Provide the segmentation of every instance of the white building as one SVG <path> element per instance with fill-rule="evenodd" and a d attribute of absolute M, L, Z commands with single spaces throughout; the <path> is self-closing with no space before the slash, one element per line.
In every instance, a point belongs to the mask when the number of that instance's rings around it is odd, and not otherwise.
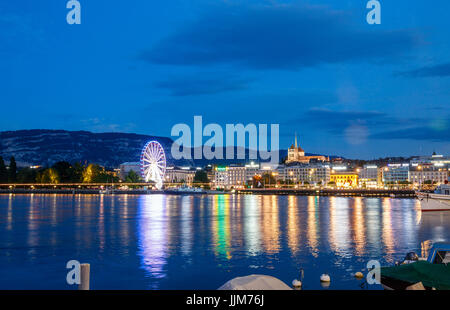
<path fill-rule="evenodd" d="M 228 188 L 229 184 L 228 179 L 228 174 L 227 167 L 225 166 L 219 166 L 214 168 L 214 174 L 213 187 L 218 188 Z"/>
<path fill-rule="evenodd" d="M 326 185 L 330 180 L 330 172 L 331 170 L 329 165 L 313 164 L 306 165 L 298 164 L 297 165 L 283 166 L 278 168 L 278 179 L 287 182 L 296 184 L 303 183 L 301 184 L 322 185 Z"/>
<path fill-rule="evenodd" d="M 427 183 L 439 185 L 443 183 L 448 180 L 449 172 L 447 167 L 437 167 L 433 165 L 419 165 L 411 167 L 409 177 L 409 181 L 416 187 L 420 187 Z"/>
<path fill-rule="evenodd" d="M 166 184 L 167 183 L 185 183 L 190 186 L 193 182 L 196 171 L 196 169 L 195 168 L 185 167 L 180 168 L 176 167 L 167 167 L 166 170 L 164 178 Z"/>
<path fill-rule="evenodd" d="M 126 162 L 119 165 L 119 175 L 120 179 L 124 180 L 127 176 L 130 171 L 134 171 L 135 172 L 140 176 L 140 163 L 138 162 Z"/>
<path fill-rule="evenodd" d="M 366 188 L 374 188 L 381 187 L 382 185 L 382 168 L 380 168 L 375 165 L 365 165 L 357 170 L 358 174 L 358 181 L 359 187 Z"/>
<path fill-rule="evenodd" d="M 436 166 L 439 167 L 449 166 L 450 164 L 450 157 L 442 155 L 436 154 L 434 153 L 433 155 L 429 156 L 422 156 L 416 157 L 410 160 L 410 164 L 414 167 L 420 165 L 427 164 L 431 164 Z"/>
<path fill-rule="evenodd" d="M 235 188 L 243 188 L 248 180 L 247 175 L 247 170 L 246 166 L 238 165 L 232 165 L 228 166 L 219 166 L 215 167 L 214 172 L 214 186 L 217 188 L 223 188 L 228 189 L 232 187 Z M 253 167 L 249 167 L 249 172 L 254 171 Z"/>

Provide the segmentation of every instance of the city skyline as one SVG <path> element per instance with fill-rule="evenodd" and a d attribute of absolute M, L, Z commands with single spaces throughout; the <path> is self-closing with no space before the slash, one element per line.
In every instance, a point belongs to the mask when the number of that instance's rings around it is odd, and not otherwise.
<path fill-rule="evenodd" d="M 423 2 L 397 1 L 393 3 L 382 1 L 382 25 L 367 25 L 365 2 L 330 1 L 196 1 L 195 5 L 180 0 L 169 3 L 141 2 L 132 5 L 82 1 L 82 25 L 68 25 L 65 18 L 67 13 L 65 3 L 9 2 L 0 4 L 0 55 L 0 96 L 4 116 L 0 130 L 43 129 L 85 130 L 96 132 L 125 132 L 170 137 L 171 128 L 178 123 L 192 124 L 193 115 L 202 115 L 206 123 L 269 123 L 280 123 L 280 148 L 286 149 L 293 143 L 294 131 L 298 133 L 300 145 L 309 153 L 338 155 L 350 158 L 369 159 L 390 156 L 428 155 L 435 151 L 441 154 L 450 154 L 450 116 L 448 112 L 450 63 L 450 22 L 446 16 L 450 3 L 437 0 L 433 6 Z"/>

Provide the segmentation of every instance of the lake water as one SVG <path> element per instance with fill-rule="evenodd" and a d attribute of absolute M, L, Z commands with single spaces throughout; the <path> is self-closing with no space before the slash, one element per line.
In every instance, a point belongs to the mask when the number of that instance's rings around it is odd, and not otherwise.
<path fill-rule="evenodd" d="M 326 271 L 331 277 L 330 289 L 360 289 L 360 283 L 351 273 L 364 270 L 369 259 L 378 259 L 383 266 L 402 259 L 408 251 L 422 252 L 421 241 L 450 241 L 450 212 L 422 213 L 418 201 L 414 199 L 283 196 L 231 195 L 208 195 L 188 196 L 166 195 L 23 195 L 1 194 L 0 199 L 0 289 L 73 289 L 66 282 L 66 263 L 73 259 L 91 264 L 91 289 L 215 289 L 234 277 L 252 274 L 265 274 L 274 276 L 289 284 L 298 276 L 301 267 L 304 271 L 304 289 L 323 289 L 318 278 Z M 381 289 L 378 284 L 368 289 Z"/>

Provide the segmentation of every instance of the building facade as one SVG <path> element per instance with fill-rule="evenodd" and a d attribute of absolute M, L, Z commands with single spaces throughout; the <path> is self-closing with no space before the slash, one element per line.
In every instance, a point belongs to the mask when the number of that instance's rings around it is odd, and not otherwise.
<path fill-rule="evenodd" d="M 125 180 L 125 179 L 130 171 L 134 171 L 136 173 L 140 176 L 141 175 L 140 168 L 140 163 L 138 162 L 126 162 L 119 165 L 119 173 L 118 173 L 121 180 Z"/>
<path fill-rule="evenodd" d="M 444 184 L 448 180 L 449 172 L 447 167 L 437 167 L 433 165 L 419 165 L 411 167 L 409 175 L 409 182 L 415 187 L 421 187 L 425 185 L 437 185 Z"/>
<path fill-rule="evenodd" d="M 167 183 L 183 184 L 192 185 L 196 171 L 196 169 L 187 167 L 186 168 L 172 167 L 167 167 L 166 170 L 164 178 L 164 182 Z"/>
<path fill-rule="evenodd" d="M 410 181 L 409 180 L 409 164 L 408 164 L 402 163 L 404 164 L 390 164 L 386 167 L 383 168 L 383 172 L 382 176 L 383 182 L 385 186 L 390 185 L 401 184 L 405 184 Z"/>
<path fill-rule="evenodd" d="M 346 188 L 353 187 L 353 188 L 358 186 L 358 176 L 357 172 L 345 171 L 346 172 L 341 171 L 337 172 L 338 171 L 335 171 L 331 173 L 330 178 L 330 182 L 334 182 L 335 186 L 341 188 Z"/>
<path fill-rule="evenodd" d="M 317 164 L 315 165 L 298 164 L 294 165 L 280 166 L 277 170 L 278 179 L 291 184 L 299 184 L 322 185 L 326 185 L 330 180 L 330 167 L 327 165 L 323 165 Z"/>
<path fill-rule="evenodd" d="M 383 169 L 375 165 L 365 165 L 357 170 L 358 174 L 358 181 L 359 187 L 364 188 L 378 188 L 383 186 L 382 173 Z"/>

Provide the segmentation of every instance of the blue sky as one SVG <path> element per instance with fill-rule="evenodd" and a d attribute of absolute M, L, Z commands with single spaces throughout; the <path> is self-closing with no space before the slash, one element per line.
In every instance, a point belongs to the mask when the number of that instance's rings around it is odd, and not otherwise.
<path fill-rule="evenodd" d="M 343 155 L 352 158 L 370 158 L 429 154 L 433 151 L 450 154 L 450 36 L 449 1 L 381 1 L 381 25 L 367 25 L 365 1 L 216 1 L 197 0 L 147 1 L 122 1 L 80 0 L 82 8 L 82 25 L 66 24 L 66 0 L 34 1 L 0 1 L 0 99 L 2 114 L 0 130 L 34 129 L 39 128 L 76 130 L 132 132 L 153 135 L 170 136 L 171 127 L 178 123 L 192 124 L 194 115 L 203 115 L 203 123 L 280 123 L 280 146 L 285 149 L 292 143 L 294 131 L 298 133 L 301 145 L 307 152 Z"/>

